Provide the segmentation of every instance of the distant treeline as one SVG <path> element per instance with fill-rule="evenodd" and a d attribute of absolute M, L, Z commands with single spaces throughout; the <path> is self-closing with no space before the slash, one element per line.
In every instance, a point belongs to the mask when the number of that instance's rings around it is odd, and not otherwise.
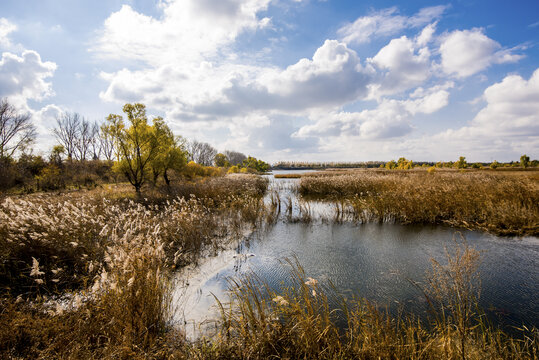
<path fill-rule="evenodd" d="M 500 168 L 512 168 L 517 167 L 526 168 L 539 166 L 539 160 L 530 160 L 528 156 L 522 154 L 520 161 L 500 162 L 495 160 L 492 162 L 478 162 L 470 163 L 466 162 L 465 157 L 460 157 L 458 161 L 439 162 L 419 161 L 417 162 L 409 160 L 403 157 L 399 158 L 398 161 L 393 160 L 387 161 L 342 162 L 313 162 L 291 161 L 281 161 L 276 163 L 271 166 L 271 170 L 307 170 L 330 169 L 374 168 L 401 169 L 409 169 L 419 167 L 454 168 L 462 169 L 469 168 L 474 168 L 478 169 L 485 168 L 489 168 L 493 169 Z"/>
<path fill-rule="evenodd" d="M 272 165 L 270 169 L 277 170 L 291 170 L 298 169 L 302 170 L 315 169 L 340 168 L 378 168 L 382 164 L 386 163 L 379 161 L 355 162 L 313 162 L 285 161 L 281 161 Z"/>

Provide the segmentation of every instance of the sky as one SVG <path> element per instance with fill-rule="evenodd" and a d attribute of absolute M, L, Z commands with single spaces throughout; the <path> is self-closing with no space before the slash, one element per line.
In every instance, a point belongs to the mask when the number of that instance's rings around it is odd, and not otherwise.
<path fill-rule="evenodd" d="M 386 161 L 403 156 L 416 161 L 453 161 L 464 155 L 468 161 L 517 161 L 522 154 L 539 159 L 539 2 L 483 0 L 440 2 L 425 1 L 287 0 L 0 0 L 0 97 L 6 97 L 22 112 L 30 113 L 39 133 L 33 152 L 46 154 L 56 142 L 50 131 L 56 126 L 56 118 L 65 112 L 77 112 L 91 121 L 102 122 L 111 113 L 120 114 L 124 103 L 145 103 L 150 117 L 162 115 L 177 135 L 210 143 L 220 151 L 235 150 L 269 161 Z"/>

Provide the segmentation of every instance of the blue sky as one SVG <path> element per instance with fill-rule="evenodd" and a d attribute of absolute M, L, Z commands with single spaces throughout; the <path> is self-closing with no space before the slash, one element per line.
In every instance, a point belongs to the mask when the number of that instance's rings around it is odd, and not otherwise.
<path fill-rule="evenodd" d="M 175 132 L 187 138 L 210 142 L 220 150 L 238 150 L 270 161 L 289 160 L 336 161 L 390 160 L 403 156 L 416 160 L 454 160 L 463 154 L 469 161 L 516 160 L 524 153 L 539 159 L 539 1 L 464 1 L 442 2 L 421 1 L 393 2 L 389 1 L 283 0 L 180 0 L 140 1 L 2 0 L 0 7 L 0 97 L 7 97 L 22 110 L 31 112 L 40 133 L 34 151 L 46 153 L 55 142 L 49 131 L 55 126 L 55 117 L 66 111 L 75 111 L 91 120 L 102 121 L 110 113 L 120 113 L 125 102 L 144 102 L 150 115 L 163 115 Z"/>

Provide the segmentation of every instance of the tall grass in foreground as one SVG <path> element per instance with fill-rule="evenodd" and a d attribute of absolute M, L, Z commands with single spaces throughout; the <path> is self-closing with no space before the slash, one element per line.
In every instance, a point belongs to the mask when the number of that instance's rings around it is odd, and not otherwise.
<path fill-rule="evenodd" d="M 240 234 L 243 226 L 257 225 L 266 214 L 261 197 L 266 182 L 256 177 L 242 176 L 191 184 L 185 197 L 155 193 L 134 201 L 122 191 L 99 190 L 64 194 L 38 194 L 21 197 L 6 197 L 0 205 L 0 357 L 45 358 L 109 358 L 154 357 L 162 353 L 160 344 L 176 345 L 176 341 L 183 342 L 183 338 L 169 324 L 172 273 L 174 269 L 192 263 L 205 254 L 214 252 Z"/>
<path fill-rule="evenodd" d="M 458 246 L 454 253 L 448 253 L 447 264 L 433 263 L 433 269 L 428 278 L 429 286 L 422 290 L 430 303 L 431 321 L 426 323 L 411 315 L 392 317 L 366 300 L 347 301 L 328 286 L 308 277 L 303 269 L 297 262 L 289 261 L 291 277 L 294 285 L 277 293 L 253 274 L 231 282 L 231 300 L 229 304 L 221 303 L 222 329 L 217 338 L 208 343 L 202 342 L 190 350 L 193 357 L 231 359 L 262 359 L 275 358 L 298 359 L 537 359 L 539 334 L 536 330 L 521 329 L 521 338 L 511 337 L 492 327 L 484 319 L 477 304 L 478 292 L 476 274 L 478 253 L 465 244 Z M 330 308 L 330 299 L 333 304 L 336 298 L 341 305 L 336 309 Z M 339 326 L 344 321 L 345 327 Z"/>
<path fill-rule="evenodd" d="M 480 172 L 467 173 L 453 172 L 439 172 L 429 173 L 422 171 L 402 172 L 358 171 L 346 174 L 305 176 L 301 178 L 299 192 L 306 197 L 333 200 L 346 200 L 348 204 L 348 211 L 354 215 L 355 219 L 364 222 L 379 221 L 394 221 L 405 224 L 417 223 L 446 224 L 475 229 L 480 229 L 503 235 L 539 235 L 539 181 L 532 176 L 517 176 Z"/>

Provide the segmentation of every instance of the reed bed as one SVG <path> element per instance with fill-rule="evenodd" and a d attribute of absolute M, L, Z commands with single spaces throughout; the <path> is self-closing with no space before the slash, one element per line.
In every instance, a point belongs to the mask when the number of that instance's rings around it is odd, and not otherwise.
<path fill-rule="evenodd" d="M 535 173 L 523 173 L 519 175 L 509 175 L 491 172 L 467 172 L 447 171 L 441 172 L 411 171 L 356 171 L 349 174 L 304 176 L 300 182 L 299 191 L 304 197 L 347 202 L 346 211 L 350 212 L 356 220 L 363 222 L 398 222 L 404 224 L 448 224 L 453 226 L 483 230 L 501 235 L 530 235 L 537 236 L 539 232 L 539 182 Z"/>
<path fill-rule="evenodd" d="M 259 225 L 267 214 L 262 198 L 267 181 L 254 176 L 234 176 L 191 184 L 183 188 L 184 196 L 161 193 L 156 190 L 146 192 L 147 197 L 135 198 L 122 187 L 91 191 L 60 194 L 37 194 L 19 197 L 6 197 L 0 205 L 0 357 L 17 358 L 122 358 L 156 356 L 163 341 L 182 341 L 183 337 L 170 327 L 170 296 L 174 269 L 195 262 L 205 254 L 214 253 L 242 232 L 242 227 Z"/>
<path fill-rule="evenodd" d="M 282 178 L 283 179 L 292 179 L 301 178 L 303 174 L 276 174 L 275 173 L 274 178 L 278 179 Z"/>
<path fill-rule="evenodd" d="M 455 252 L 448 252 L 447 263 L 441 264 L 433 261 L 433 270 L 428 276 L 428 287 L 419 289 L 424 293 L 430 307 L 431 321 L 423 322 L 414 316 L 403 314 L 395 318 L 364 299 L 347 300 L 337 294 L 331 284 L 325 284 L 308 276 L 296 259 L 286 261 L 293 286 L 277 291 L 271 288 L 254 274 L 249 274 L 237 280 L 230 280 L 230 300 L 226 303 L 220 303 L 222 322 L 220 333 L 212 340 L 200 342 L 188 348 L 188 356 L 195 358 L 230 359 L 266 359 L 270 358 L 297 359 L 537 359 L 539 335 L 537 329 L 521 328 L 518 336 L 511 337 L 487 323 L 477 304 L 479 289 L 477 281 L 477 269 L 478 253 L 464 244 L 458 244 Z M 341 304 L 336 307 L 329 304 Z"/>

